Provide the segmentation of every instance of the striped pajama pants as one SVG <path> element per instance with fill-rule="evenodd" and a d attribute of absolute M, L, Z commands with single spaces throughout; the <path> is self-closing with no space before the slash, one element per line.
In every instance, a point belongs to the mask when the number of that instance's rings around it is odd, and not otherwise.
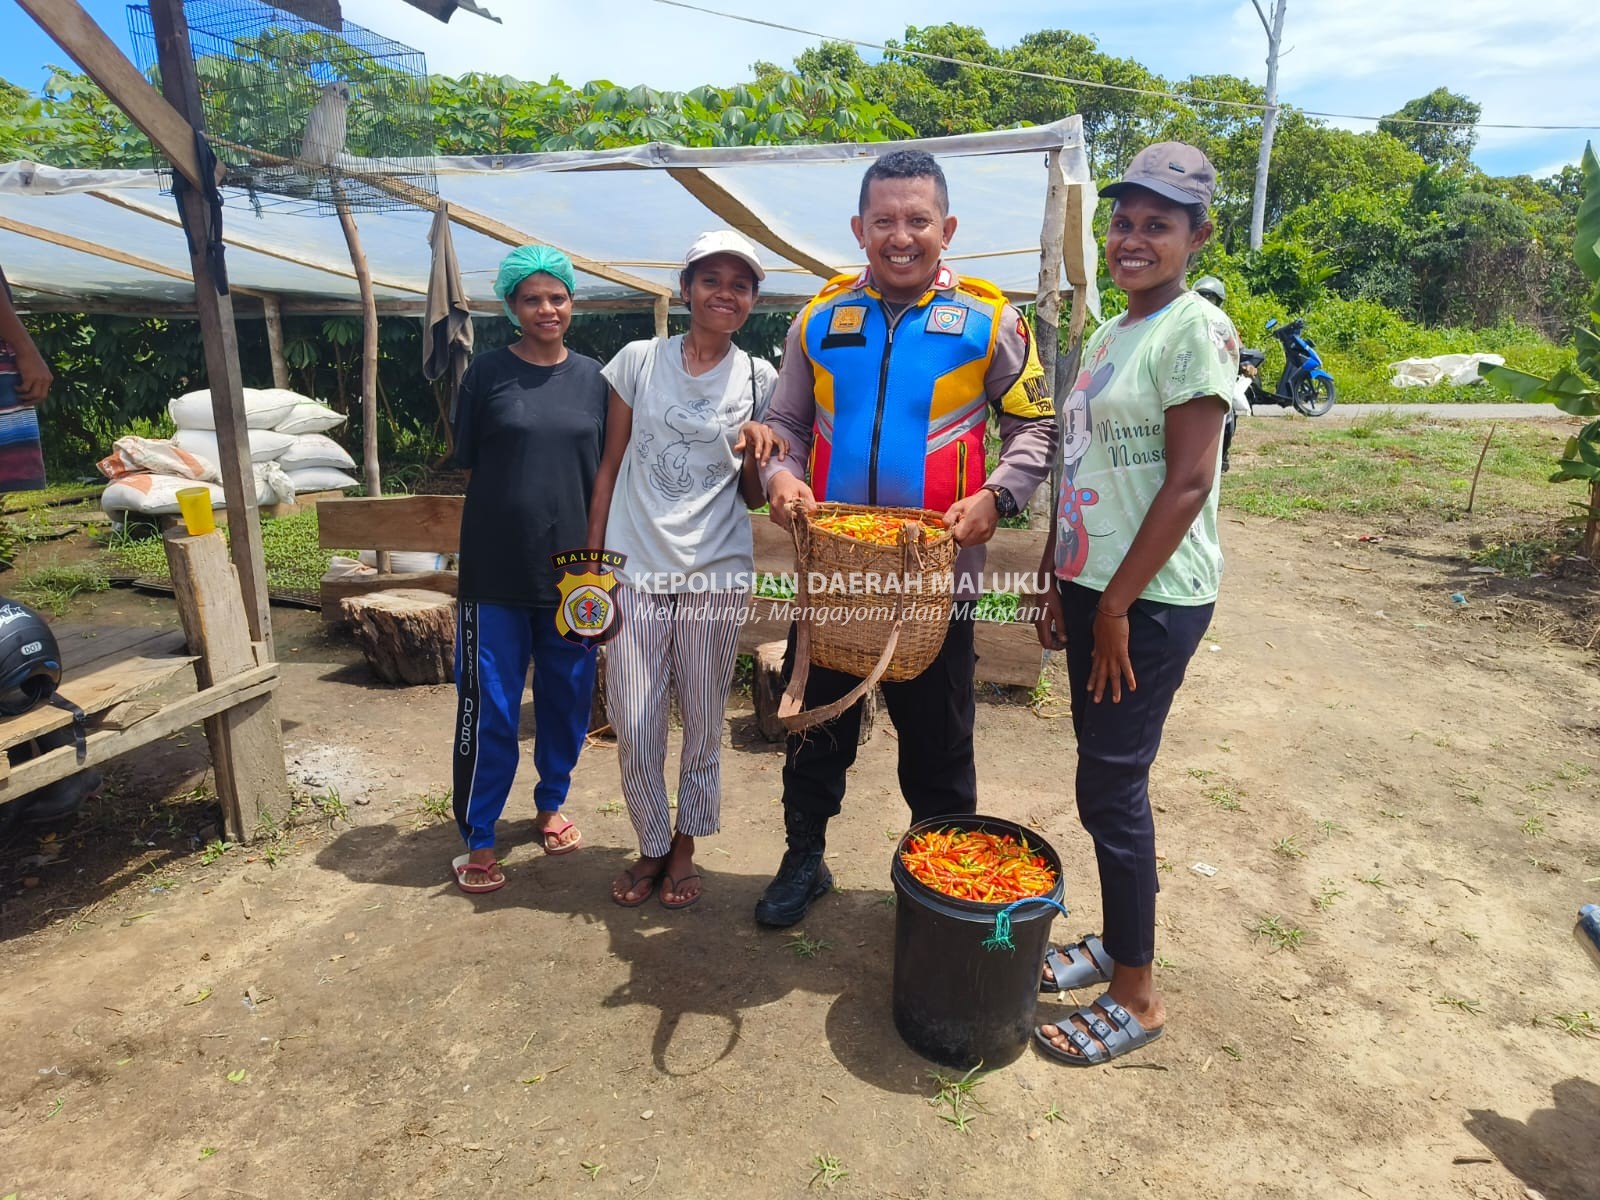
<path fill-rule="evenodd" d="M 679 772 L 676 831 L 699 838 L 718 832 L 720 821 L 720 746 L 723 721 L 737 653 L 737 637 L 749 600 L 749 592 L 645 593 L 620 584 L 615 593 L 621 628 L 606 648 L 606 695 L 608 715 L 617 739 L 623 793 L 644 857 L 663 857 L 669 853 L 674 826 L 665 779 L 670 687 L 677 697 L 683 722 L 683 742 Z"/>

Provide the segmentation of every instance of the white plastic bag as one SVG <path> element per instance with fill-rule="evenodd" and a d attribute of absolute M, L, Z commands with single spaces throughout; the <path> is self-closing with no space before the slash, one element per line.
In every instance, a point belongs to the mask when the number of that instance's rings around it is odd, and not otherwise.
<path fill-rule="evenodd" d="M 1393 375 L 1390 381 L 1391 386 L 1399 388 L 1430 387 L 1445 381 L 1458 387 L 1480 382 L 1478 371 L 1479 364 L 1504 365 L 1504 356 L 1488 353 L 1471 353 L 1412 358 L 1389 364 Z"/>
<path fill-rule="evenodd" d="M 258 389 L 242 388 L 247 427 L 254 429 L 273 429 L 299 403 L 309 399 L 286 389 Z M 169 412 L 178 430 L 197 430 L 214 431 L 215 426 L 209 389 L 201 389 L 172 399 L 169 403 Z"/>
<path fill-rule="evenodd" d="M 97 467 L 106 478 L 115 481 L 129 474 L 148 473 L 216 482 L 219 477 L 215 466 L 182 449 L 170 441 L 127 436 L 116 440 L 111 454 L 97 463 Z"/>
<path fill-rule="evenodd" d="M 298 492 L 304 493 L 328 490 L 345 490 L 360 486 L 359 481 L 345 472 L 336 468 L 326 467 L 314 467 L 310 468 L 296 468 L 287 472 Z"/>
<path fill-rule="evenodd" d="M 294 441 L 294 437 L 267 429 L 248 429 L 251 461 L 257 463 L 272 461 L 278 459 Z M 216 467 L 221 463 L 216 432 L 180 429 L 172 440 L 178 447 Z"/>
<path fill-rule="evenodd" d="M 442 553 L 392 551 L 389 556 L 391 573 L 419 573 L 450 570 L 450 556 Z M 366 550 L 359 552 L 359 560 L 362 564 L 375 567 L 378 558 L 375 551 Z"/>
<path fill-rule="evenodd" d="M 347 416 L 315 400 L 300 400 L 274 427 L 277 431 L 294 435 L 326 432 L 346 422 Z"/>
<path fill-rule="evenodd" d="M 275 457 L 286 470 L 301 470 L 319 467 L 332 468 L 345 471 L 354 471 L 356 463 L 349 453 L 333 439 L 323 434 L 314 433 L 298 435 L 290 439 L 290 444 Z"/>

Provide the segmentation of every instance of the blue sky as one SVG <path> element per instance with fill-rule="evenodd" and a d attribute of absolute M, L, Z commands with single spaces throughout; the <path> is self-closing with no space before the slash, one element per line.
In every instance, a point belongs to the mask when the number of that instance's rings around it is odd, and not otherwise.
<path fill-rule="evenodd" d="M 1310 110 L 1380 115 L 1442 84 L 1481 103 L 1485 123 L 1582 125 L 1590 129 L 1553 132 L 1484 129 L 1475 158 L 1492 173 L 1545 173 L 1577 158 L 1586 139 L 1600 137 L 1600 101 L 1587 58 L 1572 48 L 1600 44 L 1600 7 L 1591 0 L 1548 0 L 1538 7 L 1510 5 L 1503 0 L 1461 0 L 1444 7 L 1431 0 L 1289 0 L 1280 77 L 1281 99 Z M 784 63 L 817 40 L 640 0 L 574 3 L 563 0 L 479 0 L 505 21 L 498 26 L 460 12 L 446 27 L 394 0 L 342 0 L 347 18 L 427 52 L 430 69 L 456 74 L 473 68 L 540 80 L 558 73 L 571 84 L 598 77 L 670 88 L 735 81 L 759 58 Z M 787 21 L 829 34 L 875 42 L 902 35 L 907 24 L 980 23 L 993 44 L 1007 45 L 1029 31 L 1052 25 L 1094 35 L 1107 52 L 1136 59 L 1168 79 L 1221 71 L 1264 80 L 1265 37 L 1249 0 L 1123 0 L 1116 4 L 1064 4 L 1041 16 L 1041 5 L 995 0 L 979 5 L 949 0 L 815 0 L 782 8 L 755 0 L 701 0 L 706 7 Z M 11 0 L 1 0 L 0 76 L 30 88 L 44 81 L 44 65 L 65 56 Z M 105 0 L 82 0 L 84 6 L 126 51 L 128 45 L 126 5 Z M 1371 123 L 1336 121 L 1361 130 Z"/>

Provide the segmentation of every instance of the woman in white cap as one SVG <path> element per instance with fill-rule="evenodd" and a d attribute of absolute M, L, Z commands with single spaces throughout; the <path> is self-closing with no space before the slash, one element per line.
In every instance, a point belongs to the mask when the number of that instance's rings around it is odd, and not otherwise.
<path fill-rule="evenodd" d="M 720 819 L 720 742 L 740 631 L 753 583 L 752 538 L 746 509 L 765 502 L 756 469 L 787 446 L 760 420 L 777 377 L 773 367 L 732 344 L 756 302 L 764 273 L 754 246 L 739 233 L 723 230 L 700 235 L 686 253 L 679 286 L 691 320 L 687 333 L 629 343 L 603 370 L 611 389 L 604 452 L 589 511 L 589 544 L 625 557 L 615 595 L 619 628 L 607 649 L 606 697 L 609 718 L 617 738 L 623 793 L 639 839 L 641 859 L 613 883 L 612 898 L 624 907 L 637 907 L 658 891 L 664 908 L 685 908 L 700 900 L 702 881 L 694 866 L 695 839 L 717 832 Z M 675 820 L 664 774 L 671 693 L 677 697 L 684 727 Z"/>

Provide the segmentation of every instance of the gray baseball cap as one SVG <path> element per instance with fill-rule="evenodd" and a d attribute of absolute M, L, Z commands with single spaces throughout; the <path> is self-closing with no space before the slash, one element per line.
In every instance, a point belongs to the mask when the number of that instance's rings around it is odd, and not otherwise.
<path fill-rule="evenodd" d="M 1141 187 L 1180 204 L 1198 204 L 1210 208 L 1216 181 L 1215 169 L 1202 151 L 1195 147 L 1181 142 L 1161 142 L 1145 148 L 1130 163 L 1121 180 L 1105 186 L 1098 194 L 1103 197 L 1115 198 L 1131 187 Z"/>

